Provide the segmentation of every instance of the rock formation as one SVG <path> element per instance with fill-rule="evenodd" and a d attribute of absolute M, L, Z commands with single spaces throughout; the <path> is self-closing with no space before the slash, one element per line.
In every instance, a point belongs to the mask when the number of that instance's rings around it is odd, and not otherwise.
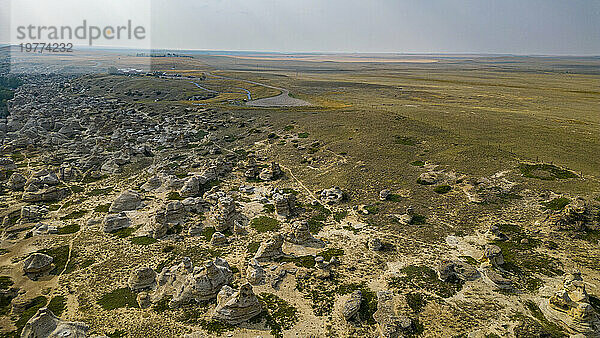
<path fill-rule="evenodd" d="M 48 271 L 53 267 L 53 263 L 54 259 L 50 256 L 42 253 L 33 253 L 24 260 L 23 265 L 23 272 L 27 274 L 39 274 Z"/>
<path fill-rule="evenodd" d="M 53 338 L 65 337 L 74 338 L 83 338 L 87 337 L 88 326 L 84 323 L 63 321 L 56 317 L 48 308 L 40 308 L 37 312 L 25 325 L 21 333 L 21 338 L 40 338 L 44 337 Z"/>
<path fill-rule="evenodd" d="M 273 261 L 285 255 L 282 250 L 283 240 L 283 236 L 277 233 L 273 235 L 271 239 L 267 241 L 260 244 L 259 248 L 254 257 L 258 261 Z"/>
<path fill-rule="evenodd" d="M 156 278 L 157 284 L 156 290 L 152 298 L 154 303 L 166 296 L 172 297 L 169 303 L 170 308 L 174 308 L 191 301 L 203 301 L 215 298 L 221 287 L 232 282 L 233 274 L 227 262 L 221 258 L 217 258 L 213 261 L 208 261 L 201 267 L 194 267 L 188 257 L 181 264 L 171 267 L 165 267 Z"/>
<path fill-rule="evenodd" d="M 148 267 L 142 267 L 144 268 L 139 268 L 133 271 L 129 279 L 128 284 L 131 290 L 136 291 L 146 290 L 154 288 L 156 284 L 156 272 L 152 269 Z"/>
<path fill-rule="evenodd" d="M 349 298 L 344 304 L 342 311 L 343 316 L 346 321 L 356 320 L 360 320 L 358 315 L 360 307 L 362 300 L 362 294 L 360 290 L 356 290 L 350 294 Z"/>
<path fill-rule="evenodd" d="M 110 233 L 115 231 L 129 227 L 131 224 L 129 217 L 123 212 L 117 214 L 110 214 L 104 217 L 102 224 L 104 232 Z"/>
<path fill-rule="evenodd" d="M 122 193 L 114 200 L 110 206 L 109 212 L 114 213 L 118 213 L 124 211 L 128 211 L 137 209 L 141 206 L 142 200 L 139 194 L 131 190 L 127 190 Z"/>
<path fill-rule="evenodd" d="M 253 291 L 252 287 L 248 282 L 247 284 L 242 285 L 239 290 L 234 292 L 230 287 L 225 286 L 219 293 L 215 310 L 212 319 L 220 321 L 233 325 L 238 324 L 246 321 L 258 315 L 262 311 L 260 303 Z"/>
<path fill-rule="evenodd" d="M 308 222 L 304 221 L 295 221 L 292 225 L 292 231 L 286 235 L 286 241 L 296 244 L 305 246 L 318 247 L 323 247 L 324 245 L 323 241 L 314 237 L 310 232 Z"/>

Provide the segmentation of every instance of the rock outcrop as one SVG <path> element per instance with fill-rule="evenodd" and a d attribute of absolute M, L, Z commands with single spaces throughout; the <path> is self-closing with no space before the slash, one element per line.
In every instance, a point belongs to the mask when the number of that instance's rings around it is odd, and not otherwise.
<path fill-rule="evenodd" d="M 42 253 L 33 253 L 24 260 L 23 265 L 23 272 L 27 274 L 40 274 L 49 271 L 53 266 L 53 261 L 54 261 L 53 257 Z"/>
<path fill-rule="evenodd" d="M 231 288 L 227 286 L 223 287 L 218 296 L 216 308 L 212 317 L 214 319 L 231 325 L 235 325 L 249 320 L 258 315 L 262 311 L 260 303 L 253 291 L 252 286 L 248 283 L 242 285 L 238 291 L 235 291 Z"/>
<path fill-rule="evenodd" d="M 127 215 L 123 212 L 117 214 L 110 214 L 104 217 L 102 224 L 103 226 L 103 231 L 108 233 L 112 232 L 129 227 L 131 225 L 131 221 Z"/>
<path fill-rule="evenodd" d="M 135 292 L 154 288 L 156 284 L 156 272 L 152 269 L 148 267 L 143 267 L 133 271 L 128 281 L 128 284 L 131 290 L 135 291 Z"/>
<path fill-rule="evenodd" d="M 596 337 L 600 336 L 600 317 L 590 303 L 590 299 L 587 293 L 583 279 L 579 270 L 565 275 L 562 288 L 555 293 L 549 300 L 549 310 L 554 311 L 551 316 L 556 317 L 563 322 L 574 332 L 589 337 Z"/>
<path fill-rule="evenodd" d="M 273 199 L 276 213 L 281 216 L 288 217 L 294 214 L 296 205 L 296 200 L 294 194 L 285 194 L 275 193 L 273 195 Z"/>
<path fill-rule="evenodd" d="M 273 235 L 271 239 L 265 242 L 262 242 L 259 248 L 254 257 L 258 261 L 273 261 L 279 258 L 285 256 L 282 250 L 283 240 L 283 235 L 277 233 L 277 234 Z"/>
<path fill-rule="evenodd" d="M 297 221 L 292 224 L 292 231 L 286 235 L 286 240 L 289 242 L 300 245 L 314 247 L 324 247 L 324 242 L 321 240 L 313 237 L 313 236 L 310 232 L 308 223 L 305 221 Z"/>
<path fill-rule="evenodd" d="M 156 290 L 152 298 L 154 303 L 166 296 L 172 297 L 169 303 L 170 308 L 174 308 L 191 301 L 204 301 L 214 298 L 222 287 L 232 282 L 233 274 L 227 262 L 221 258 L 217 258 L 213 261 L 208 261 L 201 267 L 194 267 L 188 257 L 181 264 L 171 267 L 165 267 L 156 278 L 157 284 Z"/>
<path fill-rule="evenodd" d="M 63 321 L 58 318 L 47 308 L 40 308 L 37 312 L 25 325 L 21 333 L 21 338 L 40 338 L 44 337 L 53 338 L 60 338 L 64 337 L 75 338 L 83 338 L 87 337 L 88 326 L 84 323 Z"/>
<path fill-rule="evenodd" d="M 342 201 L 344 197 L 344 194 L 340 187 L 333 187 L 329 189 L 325 189 L 320 192 L 319 197 L 324 203 L 329 204 L 336 204 Z"/>
<path fill-rule="evenodd" d="M 359 320 L 358 315 L 360 307 L 362 300 L 362 294 L 360 290 L 355 290 L 357 291 L 352 292 L 348 300 L 344 304 L 342 311 L 343 316 L 346 321 Z"/>
<path fill-rule="evenodd" d="M 142 203 L 142 200 L 139 194 L 131 190 L 126 190 L 119 195 L 112 203 L 109 210 L 110 213 L 118 213 L 120 212 L 134 210 L 140 207 Z"/>
<path fill-rule="evenodd" d="M 392 291 L 377 291 L 377 311 L 372 315 L 377 324 L 377 327 L 380 337 L 387 338 L 392 338 L 401 337 L 412 330 L 412 320 L 404 314 L 403 307 L 397 296 L 394 295 Z"/>

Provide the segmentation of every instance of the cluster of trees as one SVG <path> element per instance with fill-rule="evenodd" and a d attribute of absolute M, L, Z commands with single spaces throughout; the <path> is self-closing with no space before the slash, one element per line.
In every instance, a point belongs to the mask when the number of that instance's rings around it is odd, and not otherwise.
<path fill-rule="evenodd" d="M 21 85 L 21 81 L 15 77 L 6 77 L 0 76 L 0 118 L 5 118 L 8 114 L 7 101 L 12 99 L 14 96 L 14 89 Z"/>

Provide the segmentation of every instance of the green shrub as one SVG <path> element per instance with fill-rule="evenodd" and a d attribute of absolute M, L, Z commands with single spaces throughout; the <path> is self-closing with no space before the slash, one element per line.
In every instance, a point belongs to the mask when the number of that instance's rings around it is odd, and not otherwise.
<path fill-rule="evenodd" d="M 167 196 L 167 200 L 182 200 L 184 199 L 179 193 L 175 191 L 170 191 Z"/>
<path fill-rule="evenodd" d="M 298 138 L 307 138 L 309 137 L 309 133 L 305 132 L 301 132 L 303 133 L 298 133 Z"/>
<path fill-rule="evenodd" d="M 142 245 L 150 245 L 155 243 L 159 241 L 158 240 L 152 237 L 146 236 L 137 236 L 139 237 L 134 237 L 130 239 L 129 239 L 133 244 Z"/>
<path fill-rule="evenodd" d="M 102 204 L 104 205 L 99 205 L 95 207 L 94 211 L 96 212 L 103 213 L 108 213 L 110 208 L 110 204 Z"/>
<path fill-rule="evenodd" d="M 275 219 L 265 216 L 259 216 L 259 217 L 252 219 L 250 226 L 260 233 L 276 231 L 280 229 L 279 221 Z"/>
<path fill-rule="evenodd" d="M 104 310 L 111 310 L 119 308 L 139 308 L 136 298 L 136 293 L 132 292 L 130 288 L 126 287 L 117 289 L 101 297 L 97 302 Z"/>
<path fill-rule="evenodd" d="M 521 173 L 524 177 L 540 179 L 541 180 L 548 180 L 563 179 L 576 178 L 579 176 L 571 171 L 567 169 L 563 169 L 551 164 L 520 164 L 519 167 Z"/>
<path fill-rule="evenodd" d="M 330 261 L 332 257 L 337 256 L 343 256 L 344 254 L 344 249 L 330 248 L 328 249 L 327 249 L 318 253 L 317 256 L 320 256 L 324 258 L 326 262 L 327 261 Z"/>
<path fill-rule="evenodd" d="M 70 234 L 78 232 L 80 230 L 80 226 L 77 224 L 73 224 L 63 227 L 59 228 L 58 230 L 58 234 L 61 235 Z"/>
<path fill-rule="evenodd" d="M 63 296 L 54 296 L 50 301 L 47 306 L 47 307 L 52 313 L 58 317 L 60 317 L 64 310 L 66 306 L 66 298 Z"/>
<path fill-rule="evenodd" d="M 126 238 L 130 236 L 135 230 L 135 228 L 131 227 L 126 227 L 128 228 L 124 228 L 111 232 L 111 235 L 115 236 L 119 238 Z"/>
<path fill-rule="evenodd" d="M 68 214 L 60 218 L 60 220 L 65 220 L 78 219 L 84 216 L 89 211 L 85 210 L 78 210 L 80 211 L 75 211 Z"/>
<path fill-rule="evenodd" d="M 548 202 L 542 203 L 542 204 L 546 210 L 551 210 L 558 211 L 563 209 L 570 203 L 570 199 L 566 198 L 556 198 Z"/>
<path fill-rule="evenodd" d="M 425 162 L 420 160 L 417 160 L 410 163 L 410 164 L 414 166 L 422 167 L 426 164 Z"/>
<path fill-rule="evenodd" d="M 435 192 L 439 194 L 445 194 L 451 191 L 452 190 L 451 186 L 447 185 L 439 185 L 434 188 L 434 192 Z"/>

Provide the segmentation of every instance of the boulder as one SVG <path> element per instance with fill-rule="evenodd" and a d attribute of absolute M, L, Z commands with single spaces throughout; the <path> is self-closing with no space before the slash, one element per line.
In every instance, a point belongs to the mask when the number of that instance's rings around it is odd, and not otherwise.
<path fill-rule="evenodd" d="M 336 204 L 342 201 L 344 197 L 344 194 L 342 190 L 338 187 L 333 187 L 329 189 L 325 189 L 320 192 L 319 197 L 321 200 L 327 204 Z"/>
<path fill-rule="evenodd" d="M 304 221 L 297 221 L 292 224 L 292 231 L 286 235 L 286 240 L 289 242 L 300 245 L 314 247 L 324 247 L 324 243 L 322 240 L 314 238 L 310 232 L 308 222 Z"/>
<path fill-rule="evenodd" d="M 212 222 L 216 230 L 221 232 L 225 232 L 233 229 L 234 222 L 240 219 L 240 214 L 237 210 L 235 202 L 231 197 L 227 196 L 223 196 L 218 199 L 218 202 L 216 207 L 211 218 L 211 222 Z"/>
<path fill-rule="evenodd" d="M 32 236 L 37 236 L 50 234 L 54 234 L 58 233 L 58 229 L 56 226 L 44 224 L 42 223 L 38 223 L 31 231 Z"/>
<path fill-rule="evenodd" d="M 24 273 L 29 274 L 39 274 L 50 270 L 53 266 L 53 257 L 42 253 L 33 253 L 24 260 L 23 265 L 23 269 Z"/>
<path fill-rule="evenodd" d="M 57 317 L 48 309 L 44 307 L 39 309 L 35 315 L 25 324 L 21 333 L 21 338 L 40 338 L 44 337 L 53 338 L 65 337 L 74 338 L 83 338 L 87 337 L 88 326 L 84 323 L 63 321 Z"/>
<path fill-rule="evenodd" d="M 134 210 L 140 207 L 142 203 L 142 200 L 139 194 L 131 190 L 126 190 L 119 195 L 112 203 L 110 206 L 109 212 L 114 213 L 118 213 L 123 211 L 127 211 Z"/>
<path fill-rule="evenodd" d="M 497 266 L 505 264 L 504 263 L 504 259 L 501 250 L 501 248 L 495 245 L 487 245 L 484 250 L 483 256 L 483 260 L 487 262 L 493 266 Z"/>
<path fill-rule="evenodd" d="M 23 189 L 27 180 L 26 179 L 22 174 L 18 173 L 14 172 L 16 173 L 12 173 L 8 180 L 7 184 L 7 188 L 14 191 L 18 191 Z"/>
<path fill-rule="evenodd" d="M 275 180 L 282 176 L 282 171 L 278 163 L 272 162 L 270 166 L 266 168 L 262 169 L 262 170 L 259 175 L 259 178 L 264 181 L 270 181 Z"/>
<path fill-rule="evenodd" d="M 227 238 L 226 237 L 223 233 L 219 232 L 215 232 L 212 236 L 210 242 L 211 246 L 223 246 L 228 244 Z"/>
<path fill-rule="evenodd" d="M 148 267 L 144 267 L 136 269 L 132 273 L 128 281 L 128 284 L 131 290 L 135 292 L 148 289 L 152 289 L 156 284 L 156 272 L 152 269 Z"/>
<path fill-rule="evenodd" d="M 251 259 L 250 263 L 248 264 L 247 273 L 247 279 L 250 284 L 255 285 L 259 285 L 264 284 L 266 274 L 264 269 L 256 259 Z"/>
<path fill-rule="evenodd" d="M 53 186 L 46 188 L 42 189 L 38 188 L 35 184 L 32 184 L 31 187 L 37 187 L 30 191 L 26 189 L 22 196 L 22 200 L 25 202 L 47 202 L 61 200 L 70 194 L 69 188 L 65 187 L 61 187 Z"/>
<path fill-rule="evenodd" d="M 343 316 L 346 321 L 356 320 L 360 320 L 358 313 L 362 299 L 362 294 L 360 290 L 355 290 L 357 291 L 352 292 L 348 300 L 344 304 L 342 311 Z"/>
<path fill-rule="evenodd" d="M 265 242 L 262 242 L 259 248 L 254 257 L 258 261 L 273 261 L 285 255 L 282 250 L 283 240 L 283 236 L 277 233 L 273 235 L 271 239 Z"/>
<path fill-rule="evenodd" d="M 438 267 L 438 272 L 439 278 L 443 281 L 449 282 L 464 281 L 468 281 L 475 280 L 480 277 L 480 274 L 476 268 L 471 265 L 461 261 L 457 260 L 443 260 Z"/>
<path fill-rule="evenodd" d="M 39 220 L 47 216 L 48 211 L 48 207 L 41 205 L 26 205 L 21 208 L 21 222 L 26 223 Z"/>
<path fill-rule="evenodd" d="M 372 315 L 377 324 L 377 327 L 380 337 L 387 338 L 394 338 L 401 337 L 410 332 L 412 328 L 412 322 L 410 318 L 403 313 L 398 296 L 394 296 L 393 292 L 385 290 L 377 292 L 377 311 Z"/>
<path fill-rule="evenodd" d="M 381 190 L 379 194 L 379 198 L 381 201 L 385 201 L 390 197 L 391 193 L 392 192 L 388 189 L 383 189 L 385 190 Z"/>
<path fill-rule="evenodd" d="M 253 291 L 252 286 L 248 283 L 242 285 L 237 292 L 232 292 L 231 288 L 225 286 L 219 294 L 216 308 L 212 317 L 214 319 L 231 325 L 235 325 L 249 320 L 261 313 L 262 309 L 259 301 Z"/>
<path fill-rule="evenodd" d="M 282 216 L 287 217 L 291 216 L 294 212 L 296 204 L 296 200 L 294 194 L 284 194 L 274 193 L 273 197 L 275 209 L 277 214 Z"/>
<path fill-rule="evenodd" d="M 127 228 L 131 225 L 131 221 L 127 215 L 123 212 L 117 214 L 109 214 L 104 218 L 102 223 L 103 227 L 103 231 L 108 233 L 116 231 L 122 229 Z"/>

